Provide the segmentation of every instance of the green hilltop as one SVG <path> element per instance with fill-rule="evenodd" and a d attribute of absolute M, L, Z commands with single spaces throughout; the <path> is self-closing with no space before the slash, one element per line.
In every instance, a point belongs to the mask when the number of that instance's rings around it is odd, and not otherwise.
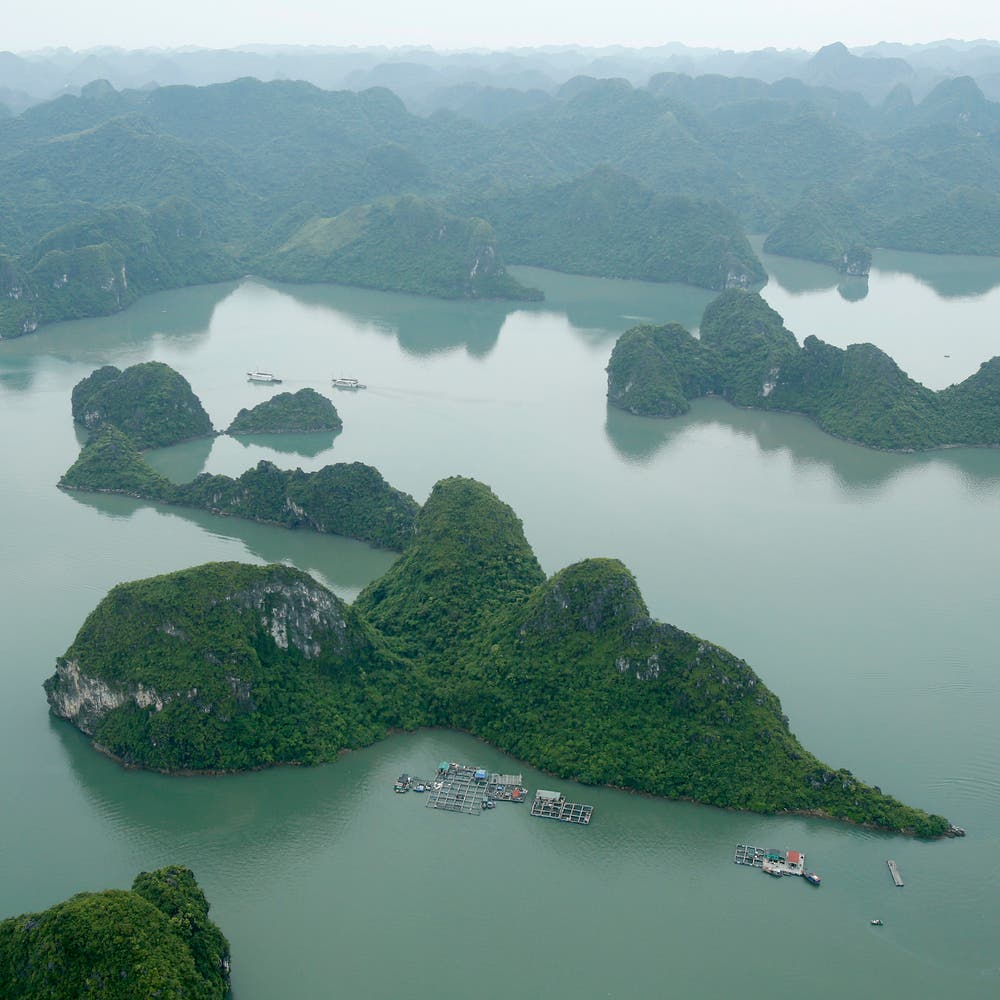
<path fill-rule="evenodd" d="M 887 450 L 911 451 L 956 445 L 1000 446 L 1000 358 L 994 358 L 963 382 L 936 392 L 910 379 L 889 356 L 871 344 L 857 344 L 841 349 L 808 335 L 800 348 L 794 335 L 785 328 L 781 317 L 758 294 L 730 289 L 706 307 L 697 339 L 677 324 L 633 327 L 617 340 L 608 365 L 608 403 L 638 415 L 670 417 L 688 411 L 691 400 L 714 393 L 740 406 L 800 413 L 811 417 L 824 431 L 856 443 Z"/>
<path fill-rule="evenodd" d="M 72 392 L 71 408 L 74 421 L 92 432 L 108 426 L 116 427 L 129 435 L 139 449 L 161 447 L 214 433 L 210 418 L 186 379 L 165 363 L 151 361 L 131 366 L 123 371 L 114 366 L 104 366 L 77 383 Z"/>
<path fill-rule="evenodd" d="M 134 1000 L 139 997 L 187 998 L 191 1000 L 219 1000 L 228 995 L 230 962 L 228 941 L 208 916 L 209 905 L 191 870 L 175 866 L 138 874 L 130 891 L 112 890 L 79 894 L 40 913 L 26 914 L 0 921 L 0 994 L 7 1000 L 80 1000 L 83 996 L 97 1000 Z"/>
<path fill-rule="evenodd" d="M 872 246 L 942 253 L 998 254 L 1000 105 L 986 98 L 971 78 L 944 80 L 919 102 L 901 85 L 875 106 L 857 94 L 785 79 L 772 83 L 660 72 L 639 88 L 623 80 L 575 76 L 552 94 L 505 95 L 509 112 L 472 119 L 454 113 L 414 114 L 390 90 L 326 91 L 301 81 L 240 79 L 220 84 L 117 91 L 104 82 L 0 120 L 0 337 L 20 336 L 54 320 L 112 313 L 148 291 L 257 273 L 289 281 L 332 281 L 453 298 L 537 298 L 505 272 L 502 260 L 606 276 L 692 282 L 709 288 L 756 285 L 761 268 L 745 240 L 746 231 L 768 233 L 767 250 L 819 260 L 863 274 Z M 841 84 L 872 62 L 842 53 Z M 458 108 L 475 106 L 456 93 Z"/>
<path fill-rule="evenodd" d="M 360 539 L 376 546 L 402 550 L 413 534 L 418 506 L 412 497 L 390 486 L 376 469 L 362 463 L 341 463 L 326 466 L 314 472 L 281 469 L 264 459 L 238 477 L 203 473 L 188 483 L 176 484 L 160 475 L 147 463 L 133 441 L 115 426 L 108 426 L 86 443 L 77 459 L 58 482 L 63 489 L 122 494 L 150 501 L 200 508 L 214 513 Z"/>
<path fill-rule="evenodd" d="M 948 821 L 907 806 L 810 755 L 791 734 L 777 699 L 744 661 L 710 642 L 651 619 L 631 573 L 615 559 L 590 559 L 545 579 L 514 512 L 480 482 L 454 477 L 437 483 L 424 506 L 404 555 L 349 608 L 305 574 L 287 567 L 212 564 L 116 587 L 93 611 L 45 684 L 52 710 L 93 736 L 98 744 L 129 763 L 170 771 L 237 769 L 282 761 L 309 762 L 333 759 L 340 749 L 370 744 L 391 729 L 435 725 L 464 729 L 559 776 L 752 811 L 811 813 L 924 836 L 944 835 Z"/>
<path fill-rule="evenodd" d="M 318 431 L 342 430 L 343 423 L 332 401 L 311 388 L 304 388 L 294 393 L 282 392 L 250 409 L 242 408 L 224 433 L 234 436 L 263 433 L 302 433 Z"/>
<path fill-rule="evenodd" d="M 481 218 L 461 218 L 410 194 L 348 209 L 334 218 L 313 218 L 295 231 L 285 243 L 259 260 L 255 267 L 268 277 L 288 281 L 324 281 L 448 298 L 494 298 L 540 300 L 543 293 L 524 286 L 506 272 L 492 227 Z"/>
<path fill-rule="evenodd" d="M 509 257 L 519 263 L 542 266 L 573 273 L 664 282 L 681 282 L 717 290 L 728 287 L 763 285 L 767 274 L 754 254 L 735 214 L 716 202 L 681 196 L 661 195 L 619 172 L 604 166 L 580 178 L 555 185 L 510 193 L 484 204 L 481 209 L 493 221 Z"/>
<path fill-rule="evenodd" d="M 46 686 L 50 704 L 123 762 L 164 770 L 233 771 L 285 762 L 310 763 L 332 759 L 344 748 L 368 745 L 383 735 L 387 726 L 408 722 L 402 690 L 407 680 L 395 656 L 362 616 L 306 574 L 290 567 L 217 563 L 115 587 L 91 613 Z"/>

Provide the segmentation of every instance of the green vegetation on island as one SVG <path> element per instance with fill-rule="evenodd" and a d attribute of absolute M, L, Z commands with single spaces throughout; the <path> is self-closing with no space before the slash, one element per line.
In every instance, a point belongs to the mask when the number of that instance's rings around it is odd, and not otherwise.
<path fill-rule="evenodd" d="M 341 463 L 325 466 L 315 472 L 281 469 L 265 460 L 236 478 L 204 472 L 188 483 L 175 484 L 152 469 L 129 437 L 112 425 L 93 436 L 58 484 L 63 489 L 122 494 L 146 500 L 199 508 L 214 513 L 359 539 L 373 545 L 400 550 L 407 544 L 414 530 L 418 504 L 409 495 L 390 486 L 376 469 L 362 463 Z"/>
<path fill-rule="evenodd" d="M 61 488 L 120 494 L 146 499 L 167 500 L 176 486 L 171 481 L 154 470 L 146 461 L 131 437 L 113 425 L 108 425 L 93 433 L 84 445 L 76 461 L 61 478 L 59 484 Z"/>
<path fill-rule="evenodd" d="M 294 393 L 282 392 L 250 409 L 242 408 L 224 433 L 231 435 L 242 435 L 264 433 L 302 433 L 318 431 L 338 431 L 342 429 L 343 423 L 332 401 L 311 388 L 304 388 Z"/>
<path fill-rule="evenodd" d="M 386 725 L 406 725 L 413 696 L 405 692 L 408 676 L 363 617 L 301 570 L 279 565 L 264 567 L 220 562 L 114 588 L 88 618 L 45 687 L 54 712 L 67 717 L 123 762 L 164 770 L 231 771 L 287 762 L 310 763 L 332 759 L 344 748 L 368 745 L 384 735 Z"/>
<path fill-rule="evenodd" d="M 104 366 L 76 384 L 72 392 L 72 413 L 74 421 L 93 432 L 108 425 L 116 427 L 129 435 L 139 449 L 161 447 L 214 433 L 210 418 L 186 379 L 168 365 L 152 361 L 131 366 L 123 371 L 113 366 Z"/>
<path fill-rule="evenodd" d="M 767 274 L 754 254 L 736 216 L 720 204 L 689 197 L 660 195 L 621 173 L 604 166 L 583 177 L 552 187 L 513 193 L 491 201 L 482 208 L 495 225 L 509 258 L 517 263 L 542 266 L 573 273 L 664 282 L 682 282 L 712 289 L 763 285 Z"/>
<path fill-rule="evenodd" d="M 956 445 L 1000 446 L 1000 357 L 983 364 L 976 375 L 936 393 L 909 378 L 886 354 L 871 344 L 855 344 L 843 350 L 808 335 L 801 348 L 778 314 L 757 294 L 735 290 L 723 293 L 705 309 L 698 340 L 677 324 L 635 327 L 623 334 L 615 344 L 608 367 L 608 402 L 635 414 L 670 417 L 688 411 L 691 400 L 713 393 L 741 406 L 805 414 L 830 434 L 874 448 L 908 451 Z"/>
<path fill-rule="evenodd" d="M 208 565 L 114 588 L 88 618 L 45 686 L 52 710 L 93 736 L 94 741 L 128 763 L 168 770 L 243 768 L 281 761 L 331 760 L 339 750 L 371 742 L 395 727 L 433 725 L 461 728 L 562 777 L 764 813 L 801 811 L 924 836 L 944 835 L 948 821 L 904 805 L 842 770 L 832 770 L 807 752 L 790 732 L 778 701 L 746 663 L 719 647 L 650 617 L 632 575 L 615 559 L 590 559 L 545 579 L 514 512 L 481 483 L 454 477 L 434 486 L 405 554 L 349 608 L 304 573 L 281 566 Z"/>
<path fill-rule="evenodd" d="M 27 254 L 0 263 L 0 299 L 0 337 L 18 336 L 48 322 L 114 314 L 144 295 L 160 290 L 234 278 L 239 274 L 238 266 L 219 241 L 212 238 L 199 209 L 185 199 L 174 196 L 148 209 L 133 205 L 106 207 L 84 221 L 69 223 L 44 234 Z"/>
<path fill-rule="evenodd" d="M 349 209 L 334 218 L 314 218 L 303 225 L 284 244 L 258 261 L 257 268 L 268 277 L 288 281 L 324 281 L 448 298 L 494 298 L 540 300 L 543 293 L 520 284 L 505 269 L 491 225 L 480 218 L 459 218 L 416 196 L 404 196 Z"/>
<path fill-rule="evenodd" d="M 807 191 L 796 205 L 786 213 L 768 235 L 763 245 L 764 252 L 811 260 L 828 264 L 851 275 L 867 275 L 870 269 L 871 257 L 869 248 L 877 237 L 877 227 L 874 220 L 851 198 L 838 188 L 826 187 Z"/>
<path fill-rule="evenodd" d="M 688 281 L 712 288 L 755 285 L 760 269 L 744 238 L 746 230 L 771 233 L 766 248 L 859 271 L 869 247 L 997 255 L 1000 109 L 970 78 L 943 80 L 918 102 L 904 86 L 889 90 L 883 104 L 871 105 L 857 94 L 787 78 L 776 82 L 659 72 L 640 88 L 624 80 L 574 76 L 552 93 L 500 101 L 511 110 L 474 121 L 449 111 L 419 116 L 383 86 L 356 92 L 323 90 L 302 81 L 241 79 L 209 86 L 170 86 L 119 91 L 101 80 L 0 122 L 0 337 L 21 336 L 52 320 L 114 312 L 148 291 L 257 273 L 288 281 L 332 281 L 453 298 L 533 298 L 502 267 L 508 261 L 607 276 Z M 875 63 L 842 51 L 836 79 L 841 83 Z"/>
<path fill-rule="evenodd" d="M 134 1000 L 140 996 L 194 1000 L 223 1000 L 229 989 L 230 958 L 228 941 L 208 916 L 209 905 L 189 868 L 173 866 L 137 875 L 131 889 L 81 893 L 40 913 L 26 914 L 0 921 L 0 994 L 7 1000 L 79 1000 L 84 997 L 96 1000 Z"/>

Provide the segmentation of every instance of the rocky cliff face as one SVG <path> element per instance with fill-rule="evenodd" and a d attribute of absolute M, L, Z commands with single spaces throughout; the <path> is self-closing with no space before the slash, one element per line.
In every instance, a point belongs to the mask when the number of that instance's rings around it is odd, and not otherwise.
<path fill-rule="evenodd" d="M 33 332 L 39 324 L 40 318 L 37 293 L 24 269 L 12 258 L 0 254 L 0 340 Z"/>
<path fill-rule="evenodd" d="M 92 736 L 98 723 L 110 712 L 130 702 L 141 708 L 162 711 L 165 703 L 179 693 L 173 692 L 164 694 L 142 684 L 114 683 L 81 673 L 79 660 L 59 659 L 56 674 L 45 682 L 45 689 L 53 714 L 72 722 L 85 733 Z"/>
<path fill-rule="evenodd" d="M 256 567 L 237 564 L 211 564 L 114 588 L 90 616 L 44 686 L 53 714 L 68 720 L 124 761 L 164 769 L 223 770 L 288 760 L 310 760 L 377 737 L 363 710 L 346 722 L 340 704 L 354 701 L 364 673 L 389 667 L 370 628 L 348 606 L 306 574 L 283 566 Z"/>

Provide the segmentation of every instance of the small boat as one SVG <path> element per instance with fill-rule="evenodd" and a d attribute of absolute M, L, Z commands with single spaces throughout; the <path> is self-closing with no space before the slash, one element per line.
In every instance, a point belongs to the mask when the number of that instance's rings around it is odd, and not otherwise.
<path fill-rule="evenodd" d="M 337 377 L 332 380 L 333 387 L 338 388 L 357 390 L 367 388 L 355 378 Z"/>
<path fill-rule="evenodd" d="M 495 808 L 496 802 L 492 799 L 488 798 L 483 800 L 482 805 L 482 809 L 491 809 Z"/>
<path fill-rule="evenodd" d="M 769 875 L 780 878 L 783 874 L 782 870 L 778 867 L 766 861 L 761 866 L 763 872 Z"/>
<path fill-rule="evenodd" d="M 426 791 L 426 786 L 421 783 L 415 786 L 413 790 L 418 793 L 422 793 Z"/>
<path fill-rule="evenodd" d="M 247 373 L 248 380 L 254 382 L 280 384 L 282 380 L 272 373 L 259 370 L 255 370 Z"/>
<path fill-rule="evenodd" d="M 879 918 L 875 918 L 870 921 L 871 926 L 884 926 L 883 921 Z"/>
<path fill-rule="evenodd" d="M 819 886 L 821 882 L 821 877 L 814 872 L 808 871 L 804 873 L 804 877 L 810 884 Z"/>
<path fill-rule="evenodd" d="M 408 785 L 404 783 L 398 781 L 394 783 L 394 792 L 399 793 L 405 793 L 408 789 Z"/>

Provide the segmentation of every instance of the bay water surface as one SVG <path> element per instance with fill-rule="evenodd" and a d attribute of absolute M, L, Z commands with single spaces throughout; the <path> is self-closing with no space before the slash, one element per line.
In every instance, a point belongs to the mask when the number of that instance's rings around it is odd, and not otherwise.
<path fill-rule="evenodd" d="M 995 997 L 1000 994 L 1000 665 L 997 650 L 1000 451 L 963 449 L 905 456 L 867 450 L 830 438 L 802 417 L 746 411 L 709 399 L 674 421 L 635 418 L 607 407 L 605 367 L 616 336 L 637 322 L 697 324 L 711 292 L 514 269 L 546 292 L 545 304 L 452 303 L 328 286 L 276 286 L 253 280 L 152 295 L 117 317 L 66 323 L 0 346 L 0 515 L 0 803 L 0 917 L 42 909 L 78 891 L 128 886 L 137 872 L 173 862 L 192 866 L 232 944 L 236 1000 L 359 998 L 651 997 Z M 257 366 L 282 376 L 282 391 L 311 386 L 332 395 L 345 424 L 341 434 L 205 439 L 151 454 L 155 466 L 179 481 L 205 471 L 236 475 L 262 459 L 311 470 L 338 461 L 366 461 L 422 503 L 438 478 L 461 474 L 483 480 L 518 513 L 546 573 L 588 556 L 618 556 L 634 573 L 653 615 L 725 646 L 748 661 L 779 698 L 799 739 L 825 761 L 967 828 L 966 839 L 927 843 L 803 817 L 764 817 L 574 785 L 543 775 L 463 734 L 438 730 L 397 736 L 326 766 L 211 778 L 172 778 L 124 769 L 94 752 L 79 732 L 49 717 L 41 685 L 89 612 L 114 584 L 212 560 L 285 561 L 307 570 L 349 601 L 395 557 L 359 543 L 113 497 L 61 493 L 55 485 L 83 440 L 70 419 L 71 387 L 98 365 L 164 361 L 187 377 L 218 427 L 277 390 L 245 381 Z M 871 340 L 933 389 L 965 378 L 1000 349 L 1000 261 L 878 253 L 867 288 L 839 285 L 831 269 L 764 256 L 771 278 L 763 293 L 794 332 L 841 344 Z M 398 772 L 429 773 L 441 758 L 523 773 L 529 788 L 551 787 L 597 807 L 586 829 L 531 819 L 523 807 L 503 804 L 477 818 L 438 813 L 391 789 Z M 737 842 L 802 850 L 824 884 L 769 879 L 730 863 Z M 359 377 L 367 390 L 336 393 L 332 376 Z M 907 885 L 893 888 L 885 860 L 896 859 Z"/>

